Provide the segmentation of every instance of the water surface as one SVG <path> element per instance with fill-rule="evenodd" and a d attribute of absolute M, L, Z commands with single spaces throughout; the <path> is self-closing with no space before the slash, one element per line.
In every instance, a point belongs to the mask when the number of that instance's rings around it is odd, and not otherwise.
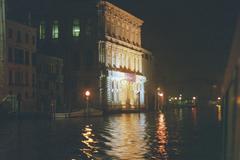
<path fill-rule="evenodd" d="M 11 121 L 0 121 L 0 160 L 82 160 L 86 159 L 101 160 L 142 160 L 146 159 L 159 160 L 219 160 L 221 153 L 221 116 L 219 108 L 211 107 L 200 108 L 170 109 L 166 112 L 152 113 L 146 113 L 120 114 L 103 117 L 88 118 L 48 121 L 50 120 L 33 120 Z"/>

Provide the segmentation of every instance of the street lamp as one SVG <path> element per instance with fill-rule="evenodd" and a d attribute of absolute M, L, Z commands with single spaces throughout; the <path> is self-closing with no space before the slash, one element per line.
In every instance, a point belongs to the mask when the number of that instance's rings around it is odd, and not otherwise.
<path fill-rule="evenodd" d="M 160 104 L 162 105 L 160 106 L 162 110 L 163 104 L 163 99 L 164 95 L 161 91 L 159 94 L 158 92 L 159 100 L 160 102 L 157 104 L 161 105 Z M 159 110 L 159 105 L 158 108 Z"/>
<path fill-rule="evenodd" d="M 193 105 L 196 105 L 196 97 L 194 97 L 196 96 L 192 97 L 193 103 Z"/>
<path fill-rule="evenodd" d="M 89 104 L 89 98 L 91 94 L 89 90 L 87 90 L 86 92 L 85 90 L 86 101 L 87 115 L 89 114 L 89 106 L 88 108 Z"/>

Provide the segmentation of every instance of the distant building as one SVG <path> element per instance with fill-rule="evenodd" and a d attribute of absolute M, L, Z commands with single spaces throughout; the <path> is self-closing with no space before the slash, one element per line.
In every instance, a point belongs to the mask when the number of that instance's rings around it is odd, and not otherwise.
<path fill-rule="evenodd" d="M 6 31 L 6 68 L 7 90 L 9 95 L 15 95 L 19 97 L 21 101 L 22 105 L 21 111 L 34 111 L 36 108 L 36 72 L 32 59 L 34 57 L 36 50 L 36 29 L 29 26 L 18 23 L 13 21 L 7 20 Z"/>
<path fill-rule="evenodd" d="M 41 54 L 37 53 L 36 56 L 36 61 L 37 81 L 37 102 L 38 110 L 44 112 L 50 112 L 53 106 L 55 110 L 59 112 L 64 111 L 64 107 L 63 109 L 64 104 L 63 99 L 64 101 L 63 92 L 63 60 L 60 58 L 48 56 Z"/>
<path fill-rule="evenodd" d="M 240 63 L 240 19 L 239 17 L 234 38 L 228 63 L 225 73 L 224 82 L 222 87 L 223 107 L 223 119 L 224 123 L 223 124 L 224 132 L 223 136 L 224 140 L 224 146 L 223 144 L 224 150 L 224 154 L 223 159 L 226 160 L 239 160 L 240 158 L 240 87 L 239 89 L 240 81 L 240 69 L 239 71 Z"/>

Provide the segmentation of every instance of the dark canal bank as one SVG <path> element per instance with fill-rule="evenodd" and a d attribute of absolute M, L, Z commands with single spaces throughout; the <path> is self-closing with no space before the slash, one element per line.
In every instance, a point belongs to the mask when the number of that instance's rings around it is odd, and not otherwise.
<path fill-rule="evenodd" d="M 170 109 L 163 113 L 146 113 L 118 114 L 105 117 L 97 117 L 86 119 L 72 119 L 51 121 L 47 120 L 39 120 L 5 121 L 1 120 L 0 125 L 0 160 L 71 160 L 98 159 L 109 160 L 114 159 L 137 160 L 145 159 L 168 160 L 219 160 L 221 152 L 221 120 L 220 109 L 215 107 L 205 107 L 201 108 Z"/>

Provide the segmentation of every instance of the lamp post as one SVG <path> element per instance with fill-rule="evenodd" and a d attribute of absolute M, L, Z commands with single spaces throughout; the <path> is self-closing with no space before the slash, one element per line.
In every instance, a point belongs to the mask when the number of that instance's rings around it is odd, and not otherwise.
<path fill-rule="evenodd" d="M 160 93 L 158 93 L 159 98 L 160 96 L 160 100 L 159 105 L 161 102 L 161 106 L 160 106 L 162 110 L 163 108 L 163 99 L 164 95 L 161 91 Z"/>
<path fill-rule="evenodd" d="M 86 92 L 85 90 L 86 101 L 87 115 L 89 115 L 89 98 L 91 94 L 89 90 L 87 90 Z"/>
<path fill-rule="evenodd" d="M 194 106 L 196 105 L 196 97 L 194 97 L 196 96 L 192 97 L 192 101 Z"/>

